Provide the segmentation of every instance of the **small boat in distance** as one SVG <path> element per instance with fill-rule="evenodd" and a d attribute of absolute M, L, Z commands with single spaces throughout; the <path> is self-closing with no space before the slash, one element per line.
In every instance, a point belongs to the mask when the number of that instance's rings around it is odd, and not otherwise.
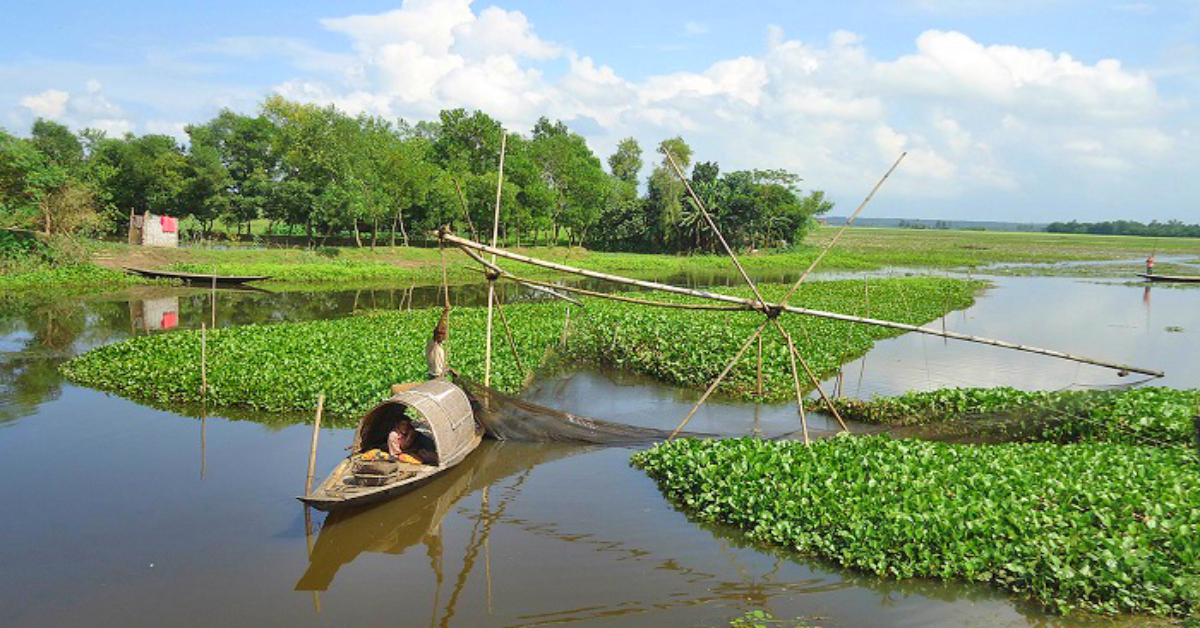
<path fill-rule="evenodd" d="M 1181 282 L 1200 283 L 1200 275 L 1181 276 L 1165 275 L 1141 273 L 1137 273 L 1137 276 L 1141 277 L 1153 282 Z"/>
<path fill-rule="evenodd" d="M 211 285 L 214 281 L 214 275 L 139 268 L 133 267 L 122 267 L 126 272 L 154 279 L 179 279 L 186 283 L 196 285 Z M 215 281 L 216 285 L 237 285 L 249 282 L 269 279 L 271 276 L 227 276 L 215 275 Z"/>
<path fill-rule="evenodd" d="M 394 386 L 394 394 L 365 415 L 358 426 L 350 455 L 335 467 L 327 478 L 307 495 L 297 498 L 304 503 L 320 510 L 328 511 L 378 502 L 409 492 L 425 484 L 462 461 L 478 447 L 485 431 L 475 419 L 471 401 L 462 389 L 447 380 L 430 380 L 423 382 Z M 432 439 L 436 448 L 437 464 L 415 464 L 391 461 L 377 463 L 363 455 L 374 450 L 388 451 L 388 435 L 398 419 L 406 415 L 411 418 L 416 429 Z"/>

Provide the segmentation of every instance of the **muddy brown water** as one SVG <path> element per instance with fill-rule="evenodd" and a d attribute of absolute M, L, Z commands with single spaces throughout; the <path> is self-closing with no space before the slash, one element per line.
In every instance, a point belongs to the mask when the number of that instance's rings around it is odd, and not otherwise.
<path fill-rule="evenodd" d="M 301 492 L 311 430 L 307 426 L 184 416 L 71 384 L 58 376 L 57 364 L 91 347 L 136 335 L 201 325 L 212 313 L 204 290 L 157 289 L 123 297 L 0 302 L 0 470 L 6 480 L 0 490 L 0 625 L 186 626 L 231 625 L 722 625 L 755 609 L 824 626 L 879 626 L 1076 624 L 1084 619 L 1047 617 L 1034 606 L 983 586 L 958 583 L 882 580 L 746 542 L 739 532 L 693 521 L 665 501 L 652 481 L 628 464 L 632 449 L 529 443 L 486 443 L 467 461 L 423 490 L 351 516 L 306 515 L 294 496 Z M 1134 287 L 1057 278 L 1000 278 L 973 308 L 947 316 L 946 328 L 1165 369 L 1164 386 L 1197 387 L 1194 356 L 1200 355 L 1200 291 Z M 1121 385 L 1129 380 L 1102 369 L 992 348 L 908 335 L 879 343 L 865 358 L 846 365 L 840 384 L 843 393 L 862 397 L 950 385 L 1004 385 L 1048 389 Z M 638 425 L 671 429 L 699 395 L 632 375 L 582 367 L 535 383 L 525 396 L 546 406 Z M 219 293 L 218 325 L 337 317 L 368 307 L 395 307 L 412 292 L 414 305 L 437 302 L 436 288 L 287 294 Z M 725 434 L 782 434 L 798 428 L 796 408 L 717 401 L 698 413 L 690 428 Z M 324 429 L 318 453 L 319 474 L 333 467 L 352 438 L 348 430 Z M 464 287 L 454 294 L 461 305 L 482 301 L 479 287 Z"/>

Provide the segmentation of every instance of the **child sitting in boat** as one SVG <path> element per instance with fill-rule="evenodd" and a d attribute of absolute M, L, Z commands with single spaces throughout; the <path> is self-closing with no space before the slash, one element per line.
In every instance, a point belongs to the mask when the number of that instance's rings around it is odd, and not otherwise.
<path fill-rule="evenodd" d="M 436 448 L 432 438 L 416 430 L 410 417 L 402 415 L 396 422 L 388 437 L 388 451 L 402 462 L 413 464 L 424 464 L 437 465 L 437 460 Z"/>

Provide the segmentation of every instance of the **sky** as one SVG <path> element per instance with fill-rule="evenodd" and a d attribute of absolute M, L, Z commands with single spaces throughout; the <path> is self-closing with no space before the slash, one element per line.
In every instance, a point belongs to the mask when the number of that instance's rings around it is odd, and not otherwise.
<path fill-rule="evenodd" d="M 444 108 L 482 109 L 516 132 L 527 132 L 541 115 L 566 122 L 604 160 L 625 136 L 638 139 L 649 163 L 660 140 L 680 135 L 693 147 L 697 161 L 717 161 L 723 171 L 780 167 L 799 174 L 804 190 L 821 189 L 837 204 L 832 215 L 848 215 L 902 152 L 908 154 L 864 215 L 885 217 L 1044 222 L 1059 220 L 1200 220 L 1200 2 L 1104 0 L 903 0 L 875 2 L 576 0 L 213 1 L 195 4 L 123 0 L 94 3 L 48 0 L 9 7 L 0 48 L 0 126 L 24 136 L 36 116 L 119 134 L 167 133 L 185 140 L 184 125 L 207 121 L 224 107 L 251 115 L 268 94 L 411 122 L 432 119 Z"/>

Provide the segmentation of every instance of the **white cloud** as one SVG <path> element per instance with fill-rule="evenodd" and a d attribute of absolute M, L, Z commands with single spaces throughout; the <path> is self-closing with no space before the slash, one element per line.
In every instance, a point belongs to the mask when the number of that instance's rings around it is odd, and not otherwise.
<path fill-rule="evenodd" d="M 697 36 L 706 34 L 710 31 L 709 26 L 703 23 L 693 21 L 689 21 L 684 24 L 684 30 L 687 35 Z"/>
<path fill-rule="evenodd" d="M 1091 203 L 1108 203 L 1118 215 L 1149 187 L 1173 192 L 1179 200 L 1196 194 L 1195 186 L 1151 185 L 1145 181 L 1181 181 L 1200 159 L 1188 149 L 1194 110 L 1185 90 L 1168 100 L 1159 93 L 1164 74 L 1129 67 L 1117 58 L 1088 63 L 1066 52 L 982 43 L 965 32 L 938 30 L 922 32 L 903 53 L 882 57 L 857 33 L 839 29 L 822 40 L 800 41 L 776 26 L 766 28 L 763 49 L 721 59 L 703 68 L 631 78 L 616 70 L 607 59 L 556 43 L 521 12 L 459 0 L 407 0 L 393 11 L 325 19 L 320 24 L 347 39 L 342 49 L 330 51 L 293 38 L 226 38 L 195 52 L 206 56 L 200 61 L 181 53 L 173 61 L 197 75 L 214 75 L 213 56 L 243 62 L 290 60 L 291 76 L 268 89 L 208 85 L 201 106 L 215 113 L 216 106 L 248 107 L 272 89 L 290 98 L 391 117 L 429 119 L 448 106 L 484 110 L 515 131 L 527 131 L 540 115 L 575 122 L 602 158 L 625 136 L 638 137 L 649 156 L 659 140 L 682 133 L 702 159 L 716 159 L 724 170 L 783 166 L 800 174 L 808 186 L 827 190 L 842 206 L 855 203 L 902 150 L 910 154 L 879 200 L 882 213 L 925 212 L 942 217 L 956 216 L 953 204 L 1002 207 L 1015 219 L 1040 219 L 1065 205 L 1078 190 L 1089 190 Z M 144 129 L 178 129 L 176 120 L 195 120 L 181 102 L 194 99 L 186 89 L 163 89 L 112 73 L 79 75 L 67 86 L 86 84 L 86 89 L 69 93 L 44 85 L 23 89 L 21 115 L 39 111 L 77 124 L 136 130 L 130 116 L 104 94 L 120 93 L 122 105 L 151 113 Z M 925 0 L 909 7 L 930 11 L 1000 11 L 1023 0 L 959 3 Z M 1169 76 L 1182 85 L 1199 56 L 1193 52 Z M 703 35 L 708 26 L 689 21 L 684 32 Z M 0 66 L 0 83 L 12 75 Z"/>
<path fill-rule="evenodd" d="M 56 89 L 48 89 L 38 94 L 26 96 L 20 100 L 20 104 L 31 111 L 35 116 L 50 119 L 58 119 L 64 114 L 69 97 L 69 93 Z"/>

